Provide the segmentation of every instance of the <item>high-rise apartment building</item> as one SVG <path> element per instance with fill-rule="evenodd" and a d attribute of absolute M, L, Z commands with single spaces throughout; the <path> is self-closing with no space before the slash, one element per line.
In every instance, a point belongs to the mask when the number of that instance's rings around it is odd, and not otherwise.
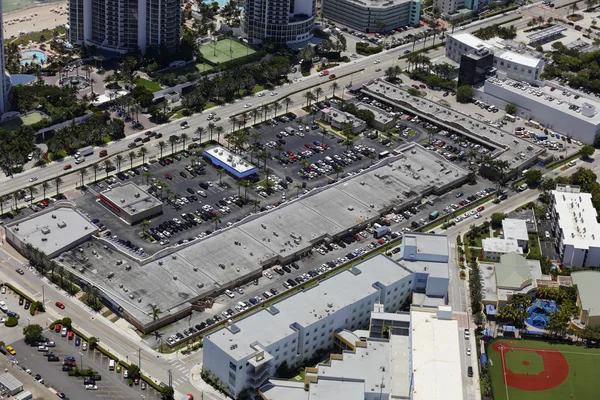
<path fill-rule="evenodd" d="M 242 31 L 245 38 L 252 44 L 268 40 L 278 44 L 287 44 L 303 42 L 312 39 L 316 12 L 316 0 L 245 0 L 244 9 L 242 17 Z"/>
<path fill-rule="evenodd" d="M 4 39 L 3 34 L 3 29 L 0 29 L 0 74 L 0 116 L 8 110 L 8 106 L 11 84 L 10 75 L 6 72 L 5 67 Z M 3 26 L 2 13 L 3 11 L 1 1 L 0 3 L 0 26 Z"/>
<path fill-rule="evenodd" d="M 172 51 L 178 47 L 180 39 L 181 13 L 181 0 L 69 0 L 69 13 L 68 36 L 71 43 L 78 44 L 92 45 L 102 49 L 123 53 L 139 49 L 144 54 L 149 47 L 159 48 L 163 46 Z"/>

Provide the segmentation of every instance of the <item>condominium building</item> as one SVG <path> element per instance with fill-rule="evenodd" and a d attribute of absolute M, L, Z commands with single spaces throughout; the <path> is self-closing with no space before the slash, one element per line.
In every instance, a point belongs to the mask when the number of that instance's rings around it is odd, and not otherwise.
<path fill-rule="evenodd" d="M 323 14 L 328 18 L 344 25 L 350 28 L 363 32 L 377 32 L 393 30 L 400 27 L 409 26 L 415 26 L 419 25 L 419 21 L 421 9 L 421 4 L 420 0 L 324 0 L 322 8 Z"/>
<path fill-rule="evenodd" d="M 579 186 L 557 185 L 556 190 L 552 191 L 551 214 L 552 229 L 561 261 L 565 267 L 600 267 L 600 225 L 597 221 L 597 212 L 592 203 L 591 194 L 581 192 Z"/>
<path fill-rule="evenodd" d="M 180 39 L 181 13 L 181 0 L 108 0 L 104 1 L 96 0 L 69 0 L 69 9 L 68 37 L 72 44 L 95 46 L 101 49 L 112 51 L 122 54 L 139 49 L 144 54 L 149 47 L 164 48 L 173 51 L 177 49 Z"/>
<path fill-rule="evenodd" d="M 2 44 L 0 47 L 0 112 L 0 116 L 6 112 L 9 108 L 9 99 L 11 84 L 10 76 L 5 69 L 4 39 L 3 32 L 4 32 L 3 28 L 0 32 L 0 43 Z M 0 25 L 3 26 L 2 17 L 2 5 L 0 2 Z"/>
<path fill-rule="evenodd" d="M 445 17 L 451 20 L 458 18 L 467 16 L 471 14 L 476 11 L 480 10 L 489 4 L 490 0 L 437 0 L 437 6 L 441 14 Z"/>
<path fill-rule="evenodd" d="M 313 33 L 316 11 L 316 0 L 245 0 L 241 23 L 242 33 L 249 43 L 260 43 L 267 40 L 277 44 L 290 44 L 304 42 L 313 37 Z"/>
<path fill-rule="evenodd" d="M 433 308 L 445 303 L 448 287 L 448 252 L 447 237 L 439 235 L 411 234 L 404 237 L 402 253 L 408 257 L 397 262 L 383 255 L 378 255 L 327 279 L 307 290 L 299 292 L 205 337 L 203 352 L 203 364 L 205 369 L 228 388 L 230 394 L 235 397 L 246 388 L 254 390 L 262 386 L 285 361 L 289 367 L 301 365 L 320 353 L 329 351 L 344 338 L 341 332 L 369 327 L 371 312 L 377 303 L 377 313 L 393 313 L 410 304 L 413 293 L 419 296 L 419 303 Z M 394 325 L 393 334 L 409 334 L 401 316 Z M 374 324 L 382 329 L 374 329 L 376 336 L 383 336 L 382 321 L 388 321 L 387 317 L 383 316 Z M 345 340 L 351 345 L 352 340 Z"/>

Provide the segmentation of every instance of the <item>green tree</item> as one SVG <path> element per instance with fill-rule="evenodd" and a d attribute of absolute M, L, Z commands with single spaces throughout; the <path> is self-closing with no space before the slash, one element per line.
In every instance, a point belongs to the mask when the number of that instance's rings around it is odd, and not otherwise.
<path fill-rule="evenodd" d="M 543 175 L 541 171 L 536 169 L 530 169 L 524 174 L 525 182 L 526 182 L 528 186 L 532 187 L 537 185 L 542 181 Z"/>
<path fill-rule="evenodd" d="M 138 365 L 132 364 L 128 367 L 129 376 L 133 378 L 140 377 L 140 369 Z"/>
<path fill-rule="evenodd" d="M 32 325 L 25 326 L 23 329 L 23 333 L 25 337 L 25 341 L 28 343 L 32 343 L 41 340 L 43 336 L 42 335 L 43 329 L 40 325 L 36 324 L 30 324 Z"/>
<path fill-rule="evenodd" d="M 468 85 L 463 85 L 459 87 L 458 88 L 456 92 L 456 98 L 458 102 L 463 103 L 467 103 L 472 101 L 474 95 L 474 91 L 472 87 Z"/>
<path fill-rule="evenodd" d="M 492 228 L 496 229 L 500 227 L 501 227 L 503 219 L 504 220 L 505 219 L 507 215 L 503 213 L 493 213 L 490 218 Z"/>
<path fill-rule="evenodd" d="M 588 145 L 584 146 L 583 146 L 580 151 L 581 154 L 584 159 L 588 159 L 594 154 L 595 150 L 596 149 L 592 146 Z"/>
<path fill-rule="evenodd" d="M 517 109 L 515 105 L 511 104 L 506 104 L 505 109 L 505 111 L 507 114 L 514 115 L 517 113 Z"/>

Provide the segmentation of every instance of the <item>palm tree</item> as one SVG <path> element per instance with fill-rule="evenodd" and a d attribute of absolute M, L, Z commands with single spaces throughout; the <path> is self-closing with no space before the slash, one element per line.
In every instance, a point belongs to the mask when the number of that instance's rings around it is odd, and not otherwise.
<path fill-rule="evenodd" d="M 323 90 L 319 85 L 314 91 L 315 96 L 316 100 L 317 104 L 318 103 L 318 99 L 321 94 L 323 94 Z"/>
<path fill-rule="evenodd" d="M 18 204 L 19 196 L 19 192 L 13 192 L 12 194 L 15 206 L 15 211 L 18 210 Z"/>
<path fill-rule="evenodd" d="M 330 87 L 332 90 L 332 97 L 335 97 L 335 92 L 338 88 L 339 90 L 339 85 L 335 80 L 330 86 Z"/>
<path fill-rule="evenodd" d="M 182 139 L 183 143 L 183 150 L 187 149 L 186 148 L 186 142 L 189 138 L 189 137 L 186 133 L 182 133 L 180 137 Z"/>
<path fill-rule="evenodd" d="M 258 109 L 257 110 L 256 108 L 252 110 L 253 124 L 256 125 L 256 120 L 260 113 Z"/>
<path fill-rule="evenodd" d="M 222 222 L 221 221 L 220 215 L 216 214 L 212 216 L 211 221 L 215 223 L 215 230 L 217 229 L 218 223 Z"/>
<path fill-rule="evenodd" d="M 241 182 L 241 186 L 244 187 L 244 199 L 247 200 L 247 191 L 250 186 L 251 186 L 252 182 L 246 179 L 242 179 Z"/>
<path fill-rule="evenodd" d="M 335 167 L 336 177 L 336 181 L 338 180 L 339 176 L 340 173 L 344 171 L 344 169 L 339 165 Z"/>
<path fill-rule="evenodd" d="M 155 321 L 159 318 L 159 314 L 163 313 L 162 312 L 156 305 L 152 304 L 151 307 L 152 308 L 151 315 L 153 319 L 153 321 Z"/>
<path fill-rule="evenodd" d="M 289 106 L 294 104 L 293 100 L 289 97 L 287 97 L 283 99 L 283 100 L 285 104 L 286 109 L 286 113 L 287 115 L 288 111 Z"/>
<path fill-rule="evenodd" d="M 149 172 L 145 172 L 144 176 L 146 177 L 146 185 L 150 184 L 149 183 L 149 179 L 151 178 L 152 174 Z"/>
<path fill-rule="evenodd" d="M 87 168 L 84 167 L 79 170 L 79 172 L 81 180 L 81 185 L 79 185 L 83 188 L 85 186 L 84 183 L 84 178 L 87 174 L 88 173 Z"/>
<path fill-rule="evenodd" d="M 4 215 L 3 208 L 6 204 L 9 199 L 5 196 L 0 196 L 0 213 L 2 216 Z"/>
<path fill-rule="evenodd" d="M 141 153 L 142 159 L 142 165 L 145 165 L 145 157 L 147 153 L 148 155 L 148 150 L 147 148 L 142 146 L 139 150 L 140 155 Z"/>
<path fill-rule="evenodd" d="M 272 108 L 270 104 L 267 104 L 263 106 L 264 112 L 265 113 L 264 117 L 265 121 L 266 121 L 268 117 L 268 113 L 272 110 Z"/>
<path fill-rule="evenodd" d="M 297 199 L 299 196 L 299 192 L 302 188 L 302 185 L 299 183 L 297 183 L 294 187 L 297 191 Z"/>
<path fill-rule="evenodd" d="M 41 186 L 43 193 L 43 199 L 46 199 L 46 191 L 50 189 L 51 186 L 50 185 L 48 182 L 49 181 L 45 181 L 39 186 Z M 1 201 L 4 199 L 2 198 L 0 200 Z M 2 213 L 3 215 L 3 212 Z"/>
<path fill-rule="evenodd" d="M 169 144 L 170 142 L 172 153 L 172 157 L 174 154 L 174 148 L 176 144 L 177 140 L 178 139 L 174 136 L 171 136 L 169 139 Z"/>
<path fill-rule="evenodd" d="M 215 130 L 216 130 L 217 136 L 217 142 L 220 143 L 220 137 L 223 132 L 224 132 L 224 128 L 221 126 L 217 126 Z"/>
<path fill-rule="evenodd" d="M 274 111 L 274 118 L 276 118 L 278 112 L 282 107 L 280 103 L 276 101 L 274 102 L 273 102 L 271 106 L 273 111 Z"/>
<path fill-rule="evenodd" d="M 142 233 L 144 234 L 146 230 L 150 224 L 148 220 L 144 219 L 141 224 L 142 228 Z"/>
<path fill-rule="evenodd" d="M 261 201 L 257 199 L 253 199 L 253 205 L 255 213 L 257 209 L 260 206 L 261 202 Z"/>
<path fill-rule="evenodd" d="M 97 173 L 100 168 L 98 163 L 92 163 L 90 167 L 94 174 L 94 184 L 97 180 Z"/>
<path fill-rule="evenodd" d="M 212 140 L 213 130 L 215 129 L 216 125 L 212 122 L 210 122 L 207 127 L 209 131 L 209 140 Z"/>
<path fill-rule="evenodd" d="M 303 94 L 304 99 L 305 97 L 307 101 L 307 107 L 310 106 L 310 103 L 314 95 L 309 91 L 308 91 Z"/>
<path fill-rule="evenodd" d="M 217 175 L 219 176 L 219 186 L 222 186 L 222 177 L 225 172 L 225 170 L 221 168 L 220 167 L 217 171 Z"/>
<path fill-rule="evenodd" d="M 206 128 L 200 126 L 195 130 L 195 134 L 197 135 L 199 143 L 200 145 L 202 142 L 202 134 L 203 136 L 206 132 Z"/>
<path fill-rule="evenodd" d="M 160 151 L 160 157 L 162 160 L 163 156 L 163 151 L 166 146 L 166 143 L 163 141 L 159 141 L 157 145 Z"/>
<path fill-rule="evenodd" d="M 114 158 L 116 159 L 116 163 L 118 172 L 122 171 L 121 170 L 121 164 L 124 158 L 121 154 L 119 154 Z"/>
<path fill-rule="evenodd" d="M 134 151 L 130 151 L 128 154 L 128 156 L 130 160 L 130 169 L 134 168 L 133 167 L 133 160 L 136 156 L 136 153 Z"/>
<path fill-rule="evenodd" d="M 58 176 L 55 178 L 54 179 L 54 184 L 56 188 L 56 195 L 58 198 L 59 194 L 59 190 L 60 186 L 63 182 L 62 178 Z"/>
<path fill-rule="evenodd" d="M 106 178 L 108 178 L 109 170 L 112 166 L 113 168 L 113 162 L 109 159 L 105 159 L 104 161 L 106 176 Z"/>
<path fill-rule="evenodd" d="M 30 201 L 30 206 L 32 203 L 34 195 L 38 192 L 34 185 L 30 185 L 32 186 L 27 187 L 28 193 L 29 191 Z"/>

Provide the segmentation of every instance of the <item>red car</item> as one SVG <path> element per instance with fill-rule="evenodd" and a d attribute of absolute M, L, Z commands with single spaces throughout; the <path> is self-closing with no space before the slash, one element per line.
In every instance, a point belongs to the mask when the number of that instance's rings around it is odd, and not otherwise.
<path fill-rule="evenodd" d="M 58 301 L 55 304 L 58 308 L 63 309 L 65 309 L 65 305 L 62 303 Z"/>
<path fill-rule="evenodd" d="M 361 238 L 358 234 L 354 234 L 353 237 L 357 240 L 355 241 L 360 241 L 361 239 Z"/>
<path fill-rule="evenodd" d="M 329 79 L 335 79 L 336 77 L 336 75 L 335 74 L 331 74 L 329 77 Z"/>
<path fill-rule="evenodd" d="M 59 333 L 60 332 L 62 327 L 61 324 L 56 324 L 55 327 L 55 332 Z"/>
<path fill-rule="evenodd" d="M 174 179 L 173 178 L 171 174 L 165 174 L 165 178 L 170 180 Z"/>
<path fill-rule="evenodd" d="M 312 145 L 308 144 L 304 144 L 304 148 L 305 147 L 309 149 L 312 149 Z"/>
<path fill-rule="evenodd" d="M 138 377 L 134 378 L 134 383 L 135 385 L 139 385 L 140 381 L 140 379 L 141 378 Z"/>
<path fill-rule="evenodd" d="M 68 340 L 73 340 L 74 336 L 74 332 L 73 331 L 69 331 L 68 336 Z"/>
<path fill-rule="evenodd" d="M 108 154 L 107 150 L 101 150 L 99 154 L 99 157 L 104 157 L 108 155 Z"/>
<path fill-rule="evenodd" d="M 384 239 L 380 239 L 379 238 L 378 243 L 381 245 L 385 244 L 385 240 Z"/>
<path fill-rule="evenodd" d="M 483 206 L 481 206 L 477 208 L 477 211 L 480 212 L 486 209 L 485 208 L 484 206 Z"/>

